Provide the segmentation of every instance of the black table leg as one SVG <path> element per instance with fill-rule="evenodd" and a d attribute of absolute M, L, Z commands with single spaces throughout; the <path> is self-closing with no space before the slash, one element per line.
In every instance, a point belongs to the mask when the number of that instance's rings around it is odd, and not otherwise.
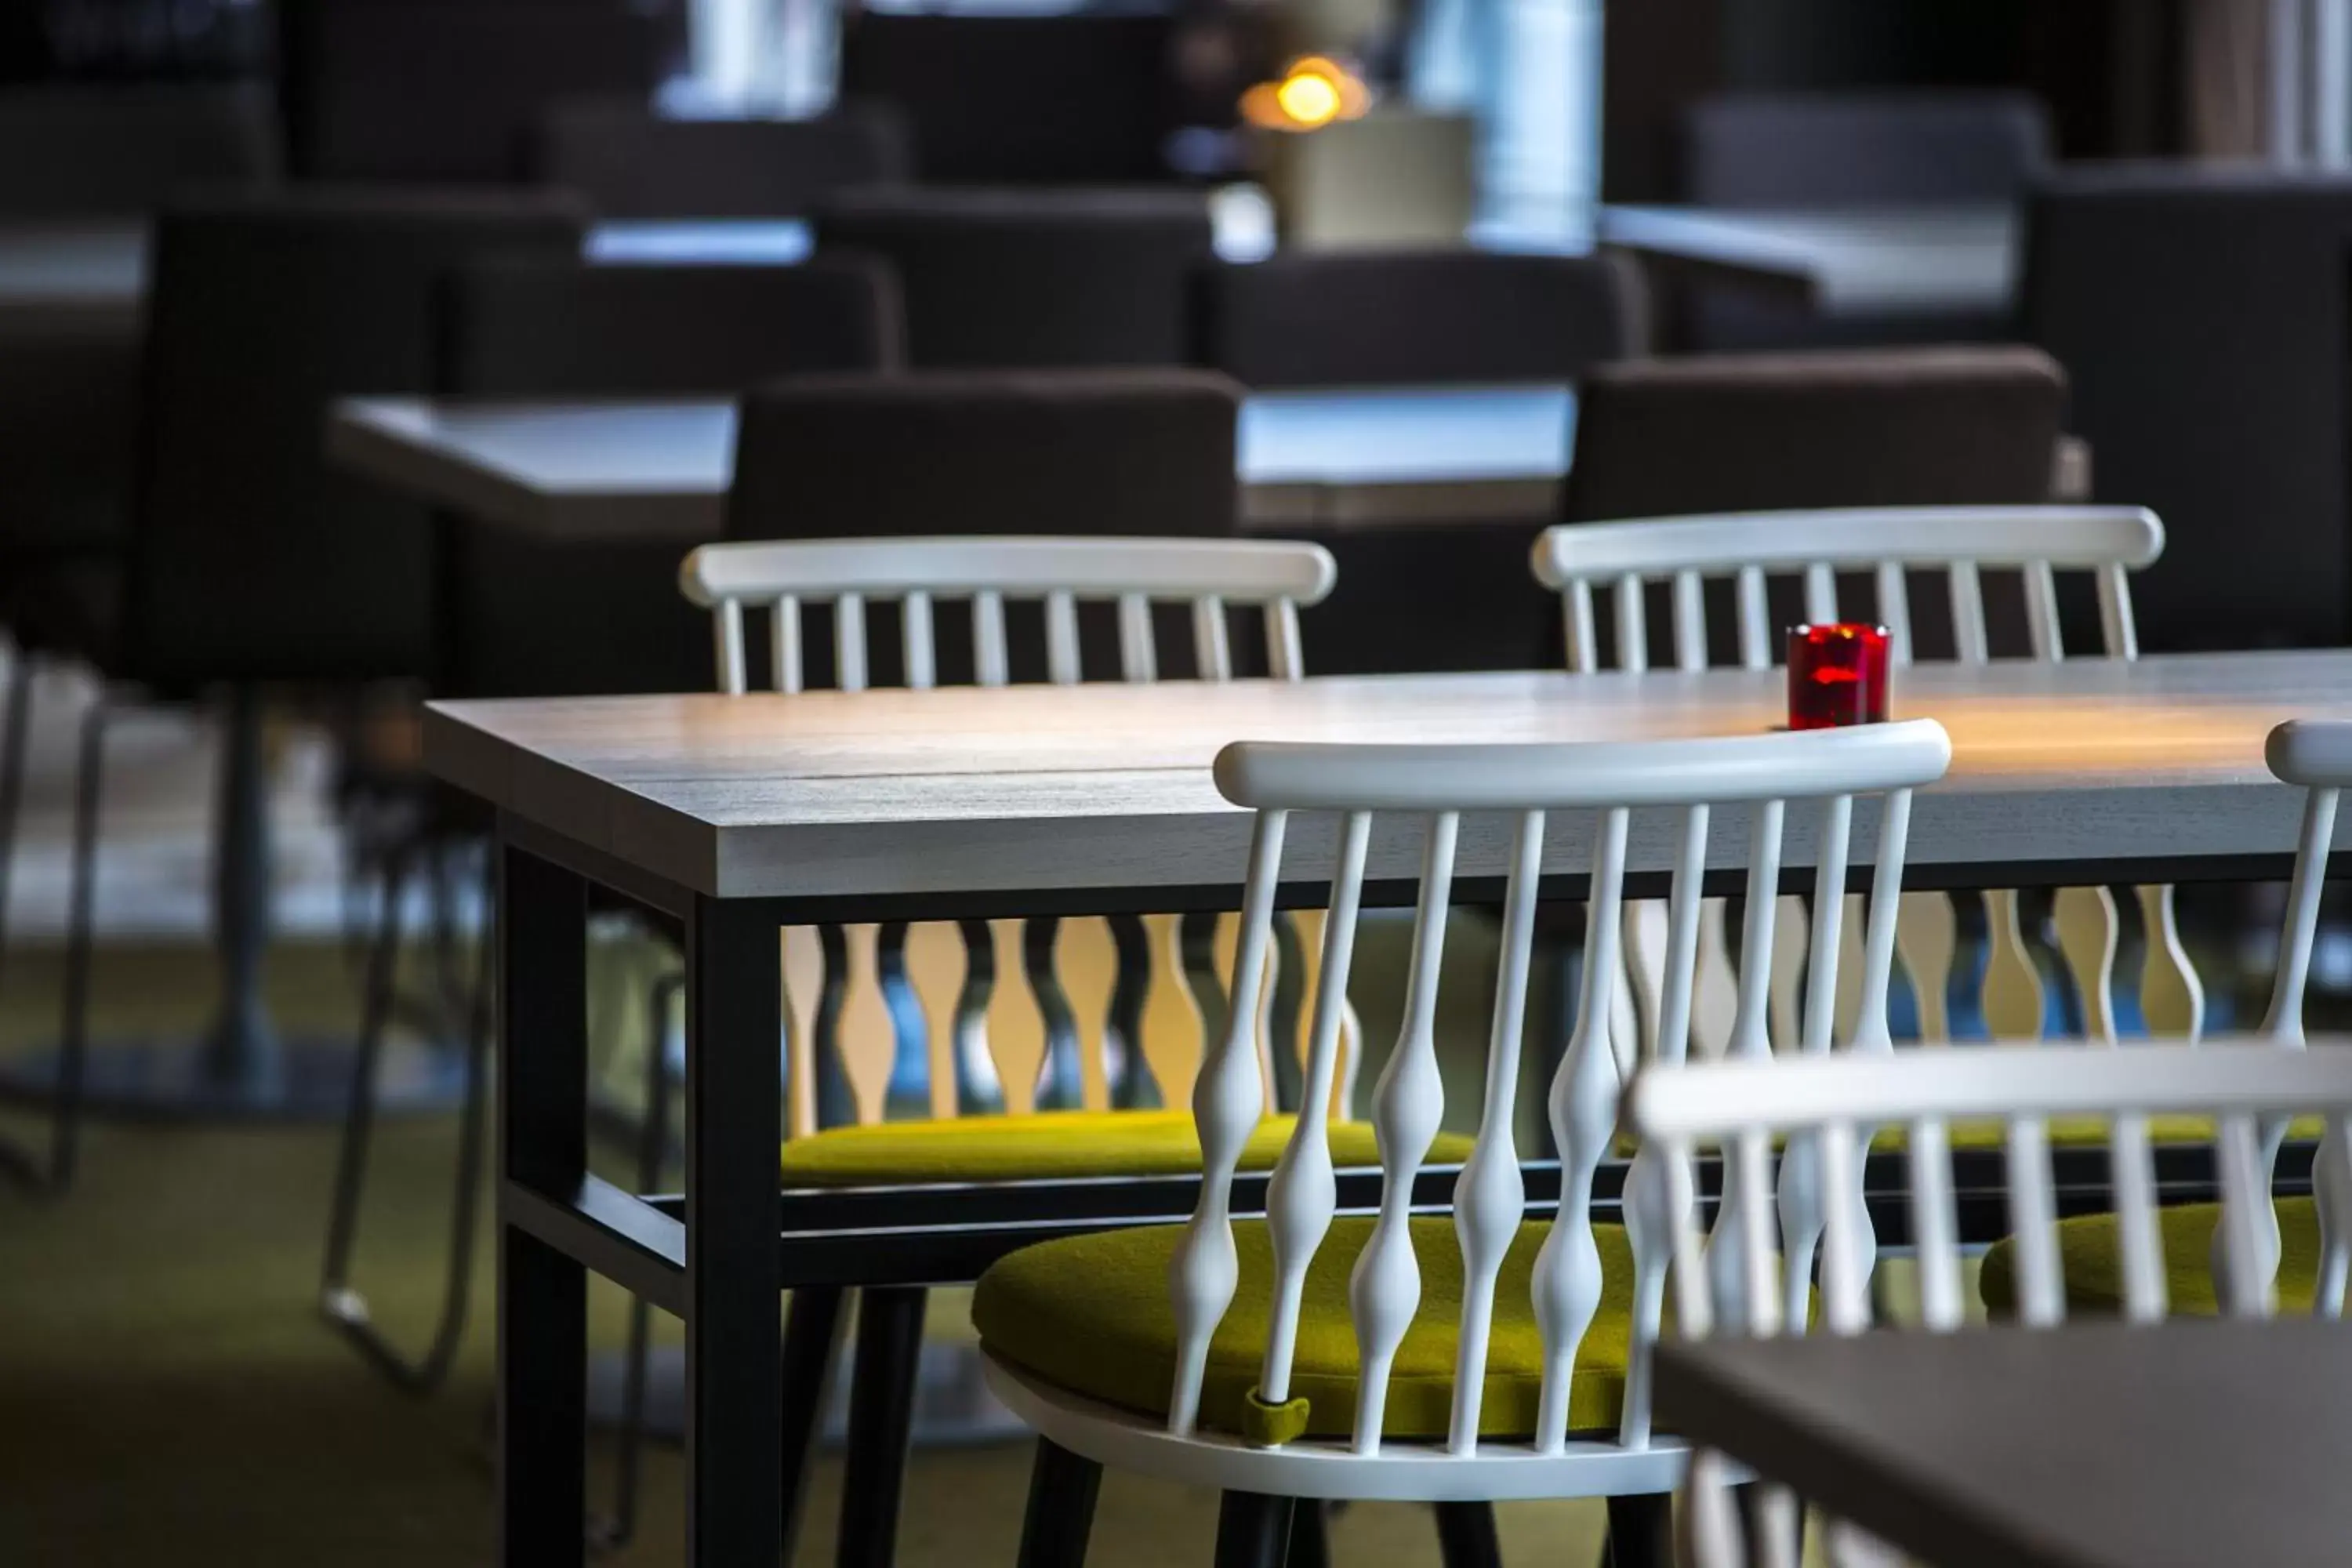
<path fill-rule="evenodd" d="M 509 1222 L 501 1212 L 499 1330 L 499 1554 L 505 1568 L 557 1568 L 584 1561 L 586 1406 L 586 1281 L 583 1265 Z M 585 1174 L 587 1055 L 584 882 L 576 875 L 509 846 L 502 848 L 499 926 L 503 1016 L 500 1093 L 502 1196 L 508 1183 L 570 1198 Z"/>
<path fill-rule="evenodd" d="M 783 1546 L 782 1473 L 781 1190 L 777 1162 L 782 1135 L 780 1059 L 783 1026 L 779 931 L 772 917 L 716 900 L 698 897 L 688 929 L 686 1173 L 688 1553 L 690 1568 L 777 1563 Z"/>

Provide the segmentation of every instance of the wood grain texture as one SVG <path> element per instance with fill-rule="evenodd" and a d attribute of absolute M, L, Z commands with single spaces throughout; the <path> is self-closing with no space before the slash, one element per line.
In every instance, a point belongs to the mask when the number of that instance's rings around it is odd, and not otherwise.
<path fill-rule="evenodd" d="M 426 762 L 436 774 L 508 811 L 682 887 L 719 896 L 917 895 L 1011 889 L 1125 889 L 1236 884 L 1243 868 L 1249 819 L 1217 796 L 1208 769 L 1218 749 L 1235 739 L 1453 742 L 1618 739 L 1751 732 L 1778 722 L 1785 700 L 1780 675 L 1723 670 L 1696 674 L 1506 674 L 1068 688 L 545 700 L 434 704 L 425 721 Z M 2264 734 L 2287 717 L 2352 717 L 2352 653 L 2317 651 L 1915 668 L 1905 675 L 1895 710 L 1942 721 L 1955 744 L 1951 775 L 1917 797 L 1911 829 L 1912 867 L 2104 862 L 2119 882 L 2152 860 L 2288 854 L 2296 843 L 2302 802 L 2263 764 Z M 1462 824 L 1459 874 L 1493 876 L 1507 865 L 1508 825 L 1474 816 Z M 1375 830 L 1369 874 L 1409 878 L 1419 863 L 1421 826 L 1395 821 Z M 1336 825 L 1307 816 L 1295 826 L 1286 877 L 1328 877 Z M 1672 825 L 1645 812 L 1634 820 L 1627 869 L 1656 873 L 1672 864 Z M 1570 816 L 1547 836 L 1546 870 L 1575 873 L 1590 863 L 1592 824 Z M 1727 807 L 1711 825 L 1709 866 L 1740 864 L 1748 813 Z M 1789 824 L 1786 864 L 1810 865 L 1816 826 L 1803 813 Z M 1859 843 L 1872 842 L 1875 809 L 1865 802 L 1853 827 Z"/>

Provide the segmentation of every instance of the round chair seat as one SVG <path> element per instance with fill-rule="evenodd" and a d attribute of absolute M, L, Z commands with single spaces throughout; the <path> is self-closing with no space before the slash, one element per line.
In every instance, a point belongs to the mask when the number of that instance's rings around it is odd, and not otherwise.
<path fill-rule="evenodd" d="M 785 1186 L 867 1185 L 1192 1174 L 1200 1170 L 1200 1149 L 1192 1113 L 1180 1110 L 1139 1111 L 1061 1111 L 887 1122 L 831 1129 L 783 1144 L 781 1172 Z M 1334 1122 L 1328 1131 L 1333 1163 L 1339 1168 L 1375 1166 L 1380 1163 L 1374 1129 L 1364 1122 Z M 1295 1116 L 1265 1118 L 1245 1146 L 1240 1166 L 1248 1171 L 1272 1170 L 1295 1125 Z M 1428 1156 L 1432 1163 L 1456 1163 L 1469 1157 L 1471 1139 L 1441 1134 Z"/>
<path fill-rule="evenodd" d="M 2093 1313 L 2121 1313 L 2124 1300 L 2116 1217 L 2111 1214 L 2073 1217 L 2058 1224 L 2061 1260 L 2067 1307 Z M 2159 1226 L 2170 1311 L 2177 1315 L 2219 1316 L 2220 1309 L 2210 1271 L 2211 1240 L 2221 1210 L 2217 1204 L 2199 1204 L 2161 1209 Z M 2284 1315 L 2309 1311 L 2316 1293 L 2320 1244 L 2315 1205 L 2311 1198 L 2289 1198 L 2276 1203 L 2283 1250 L 2276 1282 L 2279 1310 Z M 1989 1310 L 1998 1317 L 2013 1313 L 2017 1304 L 2015 1239 L 2010 1237 L 1989 1249 L 1983 1263 L 1979 1290 Z"/>
<path fill-rule="evenodd" d="M 973 1299 L 971 1319 L 986 1351 L 1057 1388 L 1146 1415 L 1165 1418 L 1175 1368 L 1176 1330 L 1169 1292 L 1169 1266 L 1184 1227 L 1171 1224 L 1045 1242 L 1003 1258 L 982 1276 Z M 1410 1222 L 1423 1284 L 1420 1307 L 1393 1362 L 1383 1436 L 1399 1439 L 1443 1439 L 1450 1422 L 1463 1285 L 1461 1255 L 1452 1219 L 1430 1216 Z M 1290 1394 L 1310 1402 L 1305 1436 L 1342 1439 L 1352 1434 L 1360 1363 L 1347 1294 L 1351 1272 L 1375 1223 L 1367 1215 L 1337 1218 L 1307 1272 Z M 1538 1410 L 1544 1353 L 1530 1296 L 1530 1271 L 1550 1225 L 1523 1224 L 1507 1255 L 1497 1285 L 1481 1416 L 1481 1436 L 1499 1439 L 1532 1436 Z M 1243 1221 L 1234 1226 L 1240 1265 L 1238 1290 L 1212 1342 L 1201 1410 L 1202 1426 L 1245 1436 L 1247 1399 L 1257 1385 L 1271 1313 L 1274 1272 L 1271 1240 L 1264 1221 Z M 1581 1431 L 1612 1426 L 1621 1410 L 1631 1328 L 1632 1255 L 1621 1227 L 1595 1226 L 1605 1280 L 1601 1302 L 1579 1351 L 1570 1393 L 1570 1426 Z"/>

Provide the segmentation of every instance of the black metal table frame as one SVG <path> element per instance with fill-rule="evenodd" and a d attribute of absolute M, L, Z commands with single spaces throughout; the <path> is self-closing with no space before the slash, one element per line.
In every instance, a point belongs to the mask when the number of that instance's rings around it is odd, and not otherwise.
<path fill-rule="evenodd" d="M 586 1278 L 591 1269 L 686 1321 L 687 1562 L 697 1566 L 778 1562 L 786 1540 L 782 1477 L 803 1472 L 780 1406 L 788 1355 L 830 1354 L 830 1323 L 818 1345 L 786 1346 L 782 1310 L 786 1290 L 968 1283 L 1003 1254 L 1052 1237 L 1181 1219 L 1192 1211 L 1199 1177 L 1091 1178 L 991 1184 L 790 1191 L 780 1188 L 776 1155 L 783 1135 L 777 1056 L 785 1031 L 779 931 L 783 926 L 907 919 L 1010 918 L 1236 908 L 1240 887 L 1009 892 L 924 898 L 723 899 L 687 889 L 509 814 L 501 814 L 499 845 L 499 1561 L 509 1568 L 581 1563 L 586 1548 Z M 686 931 L 685 1193 L 636 1194 L 589 1173 L 585 923 L 592 880 L 680 920 Z M 2071 885 L 2147 875 L 2219 879 L 2282 877 L 2292 862 L 2284 856 L 2158 866 L 1920 867 L 1906 887 Z M 1963 1234 L 1990 1238 L 2007 1227 L 2001 1152 L 1991 1150 L 1955 1153 Z M 2056 1154 L 2061 1213 L 2097 1212 L 2107 1205 L 2105 1150 L 2084 1148 Z M 1874 1153 L 1868 1177 L 1881 1239 L 1900 1246 L 1909 1234 L 1903 1156 Z M 2210 1151 L 2185 1145 L 2158 1151 L 2158 1188 L 2170 1202 L 2210 1194 Z M 1558 1202 L 1557 1165 L 1533 1160 L 1524 1163 L 1528 1210 L 1546 1213 Z M 1342 1211 L 1377 1209 L 1379 1171 L 1339 1173 Z M 1440 1165 L 1421 1173 L 1415 1206 L 1447 1208 L 1456 1169 Z M 1501 902 L 1499 880 L 1463 878 L 1456 903 Z M 1582 878 L 1565 877 L 1541 889 L 1547 901 L 1581 902 Z M 1262 1211 L 1265 1176 L 1238 1183 L 1235 1211 Z M 1370 884 L 1365 903 L 1410 901 L 1410 883 Z M 2307 1183 L 2308 1151 L 2289 1152 L 2282 1184 Z M 1596 1201 L 1613 1208 L 1623 1168 L 1603 1169 Z M 1313 905 L 1325 888 L 1285 883 L 1281 902 Z M 1664 897 L 1664 878 L 1630 877 L 1627 896 Z M 1798 867 L 1784 873 L 1784 890 L 1811 891 L 1813 872 Z M 1741 877 L 1710 875 L 1708 891 L 1738 892 Z M 1869 868 L 1854 868 L 1853 889 L 1866 890 Z"/>

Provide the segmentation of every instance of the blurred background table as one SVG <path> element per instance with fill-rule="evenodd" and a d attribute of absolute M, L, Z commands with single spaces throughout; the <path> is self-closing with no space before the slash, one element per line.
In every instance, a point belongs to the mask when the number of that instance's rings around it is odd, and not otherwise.
<path fill-rule="evenodd" d="M 330 456 L 349 468 L 476 519 L 550 540 L 676 537 L 683 546 L 719 537 L 734 460 L 736 407 L 722 399 L 532 403 L 363 397 L 340 403 L 328 427 Z M 1244 405 L 1238 443 L 1246 527 L 1545 518 L 1554 510 L 1573 435 L 1574 398 L 1566 387 L 1389 389 L 1254 394 Z"/>
<path fill-rule="evenodd" d="M 1756 211 L 1694 206 L 1603 205 L 1598 212 L 1598 237 L 1664 268 L 1687 270 L 1706 278 L 1795 293 L 1810 309 L 1830 317 L 1910 311 L 1990 314 L 2011 311 L 2018 297 L 2020 216 L 2013 206 L 1912 206 L 1815 211 Z"/>

